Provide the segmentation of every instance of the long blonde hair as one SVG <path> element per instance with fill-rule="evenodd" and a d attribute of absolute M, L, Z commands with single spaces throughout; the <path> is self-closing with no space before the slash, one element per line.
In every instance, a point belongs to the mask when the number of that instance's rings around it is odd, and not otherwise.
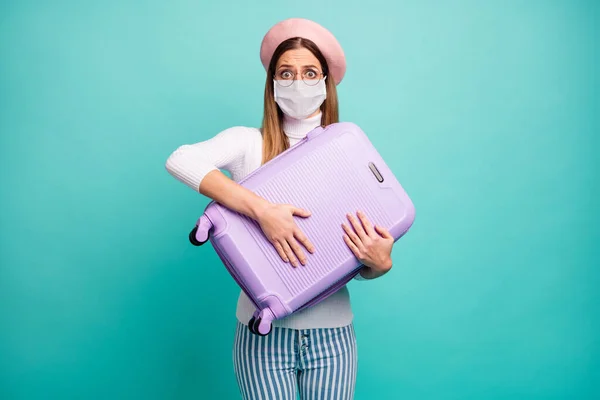
<path fill-rule="evenodd" d="M 336 87 L 334 79 L 328 76 L 328 67 L 324 57 L 314 42 L 307 39 L 297 37 L 289 39 L 283 42 L 278 46 L 273 55 L 267 73 L 264 96 L 264 111 L 262 127 L 263 144 L 262 151 L 263 149 L 262 163 L 264 164 L 284 151 L 289 148 L 289 142 L 283 130 L 283 114 L 276 103 L 274 97 L 273 79 L 275 72 L 277 63 L 282 54 L 289 50 L 305 48 L 309 50 L 319 61 L 323 69 L 323 74 L 327 75 L 326 84 L 327 95 L 326 99 L 320 108 L 322 113 L 321 124 L 324 127 L 333 123 L 339 122 L 338 101 Z"/>

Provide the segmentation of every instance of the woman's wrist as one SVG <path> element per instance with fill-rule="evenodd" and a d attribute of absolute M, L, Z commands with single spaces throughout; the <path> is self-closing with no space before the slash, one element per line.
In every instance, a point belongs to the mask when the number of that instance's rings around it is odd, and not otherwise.
<path fill-rule="evenodd" d="M 374 279 L 379 277 L 385 274 L 391 270 L 393 264 L 391 257 L 377 265 L 372 266 L 364 265 L 363 263 L 363 267 L 360 271 L 360 274 L 363 278 L 368 279 Z"/>
<path fill-rule="evenodd" d="M 253 220 L 258 221 L 263 213 L 271 204 L 269 201 L 253 193 L 253 195 L 249 203 L 249 208 L 248 206 L 249 211 L 247 216 Z"/>
<path fill-rule="evenodd" d="M 387 259 L 383 261 L 380 265 L 377 266 L 377 269 L 383 272 L 388 272 L 392 267 L 393 263 L 391 257 L 388 257 Z"/>

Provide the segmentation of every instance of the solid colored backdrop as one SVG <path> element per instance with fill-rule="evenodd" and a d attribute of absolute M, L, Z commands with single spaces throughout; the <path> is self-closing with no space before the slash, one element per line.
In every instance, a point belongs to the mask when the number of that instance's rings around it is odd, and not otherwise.
<path fill-rule="evenodd" d="M 275 23 L 287 17 L 307 17 L 324 25 L 336 35 L 347 53 L 348 73 L 339 90 L 342 119 L 360 124 L 392 168 L 416 204 L 417 216 L 413 230 L 395 246 L 393 272 L 378 281 L 350 283 L 359 347 L 358 399 L 590 399 L 599 397 L 599 213 L 598 116 L 599 6 L 593 1 L 388 1 L 329 0 L 325 2 L 227 1 L 3 1 L 0 16 L 0 399 L 238 399 L 231 358 L 238 290 L 210 246 L 194 248 L 186 236 L 208 201 L 172 178 L 163 167 L 168 156 L 178 145 L 204 140 L 233 125 L 259 126 L 265 75 L 257 55 L 263 34 Z"/>

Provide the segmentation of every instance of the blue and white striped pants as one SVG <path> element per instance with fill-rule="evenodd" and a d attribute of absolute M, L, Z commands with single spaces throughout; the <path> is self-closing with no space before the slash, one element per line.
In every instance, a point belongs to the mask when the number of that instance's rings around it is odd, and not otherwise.
<path fill-rule="evenodd" d="M 238 322 L 233 351 L 234 368 L 239 388 L 243 399 L 262 400 L 296 400 L 298 392 L 301 400 L 342 400 L 353 399 L 355 386 L 357 366 L 357 354 L 355 334 L 353 325 L 339 328 L 328 328 L 299 330 L 274 327 L 269 335 L 263 336 L 252 334 L 245 325 Z"/>

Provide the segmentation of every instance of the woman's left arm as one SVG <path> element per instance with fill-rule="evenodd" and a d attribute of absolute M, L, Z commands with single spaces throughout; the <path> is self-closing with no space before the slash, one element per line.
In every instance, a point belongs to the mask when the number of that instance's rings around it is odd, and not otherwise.
<path fill-rule="evenodd" d="M 363 213 L 359 211 L 356 217 L 348 213 L 347 217 L 352 227 L 351 229 L 345 222 L 342 226 L 345 232 L 344 240 L 348 246 L 357 258 L 364 265 L 360 272 L 360 276 L 365 279 L 375 279 L 389 272 L 392 267 L 392 262 L 391 253 L 394 242 L 394 240 L 390 233 L 384 228 L 379 226 L 373 226 Z"/>

